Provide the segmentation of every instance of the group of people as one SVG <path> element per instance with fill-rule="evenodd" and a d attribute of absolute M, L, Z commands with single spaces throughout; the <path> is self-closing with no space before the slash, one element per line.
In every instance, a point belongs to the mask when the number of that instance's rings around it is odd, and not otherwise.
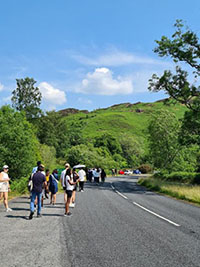
<path fill-rule="evenodd" d="M 37 217 L 41 217 L 41 210 L 44 197 L 49 198 L 49 190 L 51 194 L 50 199 L 50 204 L 55 205 L 56 203 L 56 194 L 58 190 L 58 175 L 57 170 L 54 170 L 51 175 L 48 169 L 45 174 L 44 167 L 39 160 L 39 162 L 37 162 L 37 166 L 33 168 L 32 175 L 31 175 L 29 184 L 31 193 L 30 200 L 31 198 L 30 207 L 30 212 L 29 219 L 32 220 L 37 203 L 38 206 L 37 211 Z M 75 197 L 77 189 L 77 184 L 79 182 L 80 192 L 84 192 L 84 183 L 86 174 L 82 167 L 77 174 L 76 169 L 71 169 L 69 164 L 67 162 L 65 165 L 65 170 L 62 171 L 61 176 L 61 184 L 64 190 L 64 194 L 65 212 L 64 216 L 71 216 L 72 214 L 69 209 L 70 207 L 75 208 Z"/>
<path fill-rule="evenodd" d="M 28 186 L 30 193 L 30 212 L 29 219 L 32 219 L 37 205 L 37 217 L 41 217 L 41 210 L 43 206 L 43 199 L 50 199 L 50 204 L 55 205 L 56 203 L 56 194 L 58 191 L 58 185 L 59 179 L 57 169 L 54 169 L 52 173 L 50 173 L 49 169 L 45 169 L 44 165 L 39 160 L 36 167 L 34 167 L 30 176 Z M 104 170 L 99 168 L 89 169 L 86 174 L 85 169 L 81 167 L 77 173 L 75 169 L 71 169 L 69 163 L 65 163 L 65 169 L 61 173 L 60 181 L 64 191 L 65 212 L 64 216 L 71 216 L 72 214 L 69 209 L 75 207 L 76 192 L 79 184 L 79 191 L 84 193 L 85 176 L 89 182 L 94 182 L 99 185 L 101 179 L 101 183 L 105 181 L 106 174 Z M 8 205 L 8 193 L 10 190 L 10 179 L 8 173 L 9 168 L 7 165 L 3 165 L 3 170 L 0 174 L 0 201 L 3 197 L 5 207 L 7 212 L 12 211 L 12 210 Z"/>
<path fill-rule="evenodd" d="M 89 169 L 88 172 L 87 177 L 89 182 L 93 182 L 97 184 L 101 183 L 100 182 L 100 178 L 102 183 L 104 183 L 105 182 L 106 174 L 104 170 L 105 169 L 95 168 L 93 169 Z"/>

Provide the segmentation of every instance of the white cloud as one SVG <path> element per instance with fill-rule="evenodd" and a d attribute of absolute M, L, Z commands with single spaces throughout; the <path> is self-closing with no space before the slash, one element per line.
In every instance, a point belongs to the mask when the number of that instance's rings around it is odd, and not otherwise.
<path fill-rule="evenodd" d="M 59 89 L 53 87 L 53 86 L 46 82 L 42 82 L 39 84 L 39 88 L 42 94 L 42 97 L 45 103 L 46 103 L 50 106 L 55 106 L 64 104 L 67 100 L 66 97 L 65 92 Z"/>
<path fill-rule="evenodd" d="M 92 72 L 87 73 L 86 78 L 82 80 L 81 85 L 76 91 L 80 93 L 92 94 L 101 95 L 108 95 L 127 94 L 131 94 L 133 91 L 133 87 L 131 79 L 118 76 L 115 80 L 113 77 L 113 73 L 107 68 L 97 68 L 91 73 Z"/>
<path fill-rule="evenodd" d="M 156 60 L 150 57 L 140 55 L 140 56 L 135 54 L 126 52 L 122 52 L 116 49 L 115 49 L 110 52 L 105 53 L 99 56 L 93 58 L 91 57 L 85 56 L 78 54 L 73 54 L 72 57 L 74 59 L 80 63 L 85 65 L 98 66 L 120 66 L 132 64 L 136 64 L 155 65 L 169 65 L 169 63 L 168 63 L 163 60 Z"/>
<path fill-rule="evenodd" d="M 1 82 L 0 84 L 0 91 L 2 91 L 4 87 L 4 86 Z"/>

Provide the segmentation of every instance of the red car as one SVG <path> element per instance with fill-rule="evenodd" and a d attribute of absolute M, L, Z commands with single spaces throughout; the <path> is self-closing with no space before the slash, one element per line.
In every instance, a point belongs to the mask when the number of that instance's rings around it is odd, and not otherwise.
<path fill-rule="evenodd" d="M 122 175 L 124 174 L 124 171 L 120 170 L 119 171 L 118 173 Z"/>

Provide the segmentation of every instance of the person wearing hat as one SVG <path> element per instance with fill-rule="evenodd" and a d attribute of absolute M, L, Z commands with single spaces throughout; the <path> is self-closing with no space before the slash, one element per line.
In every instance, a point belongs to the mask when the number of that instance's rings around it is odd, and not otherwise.
<path fill-rule="evenodd" d="M 3 171 L 0 174 L 0 200 L 1 200 L 3 196 L 4 200 L 4 205 L 6 209 L 6 212 L 12 211 L 12 209 L 8 207 L 8 192 L 10 191 L 10 187 L 9 182 L 10 179 L 8 175 L 8 169 L 9 169 L 8 165 L 4 165 L 3 167 Z"/>

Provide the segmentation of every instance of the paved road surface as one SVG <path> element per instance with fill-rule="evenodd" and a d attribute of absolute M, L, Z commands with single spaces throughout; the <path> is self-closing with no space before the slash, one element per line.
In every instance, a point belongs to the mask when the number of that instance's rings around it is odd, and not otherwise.
<path fill-rule="evenodd" d="M 0 227 L 1 231 L 0 238 L 1 242 L 0 251 L 0 267 L 6 266 L 13 267 L 33 266 L 40 267 L 52 266 L 97 267 L 123 267 L 168 266 L 172 267 L 183 266 L 200 266 L 200 208 L 147 191 L 137 185 L 136 178 L 130 177 L 118 178 L 108 178 L 106 183 L 100 187 L 93 184 L 87 184 L 84 193 L 77 193 L 77 204 L 71 217 L 63 217 L 64 212 L 63 195 L 58 195 L 56 208 L 46 203 L 42 218 L 35 218 L 31 221 L 27 220 L 29 213 L 29 201 L 26 197 L 13 200 L 10 204 L 14 211 L 6 214 L 1 203 L 0 208 Z"/>

